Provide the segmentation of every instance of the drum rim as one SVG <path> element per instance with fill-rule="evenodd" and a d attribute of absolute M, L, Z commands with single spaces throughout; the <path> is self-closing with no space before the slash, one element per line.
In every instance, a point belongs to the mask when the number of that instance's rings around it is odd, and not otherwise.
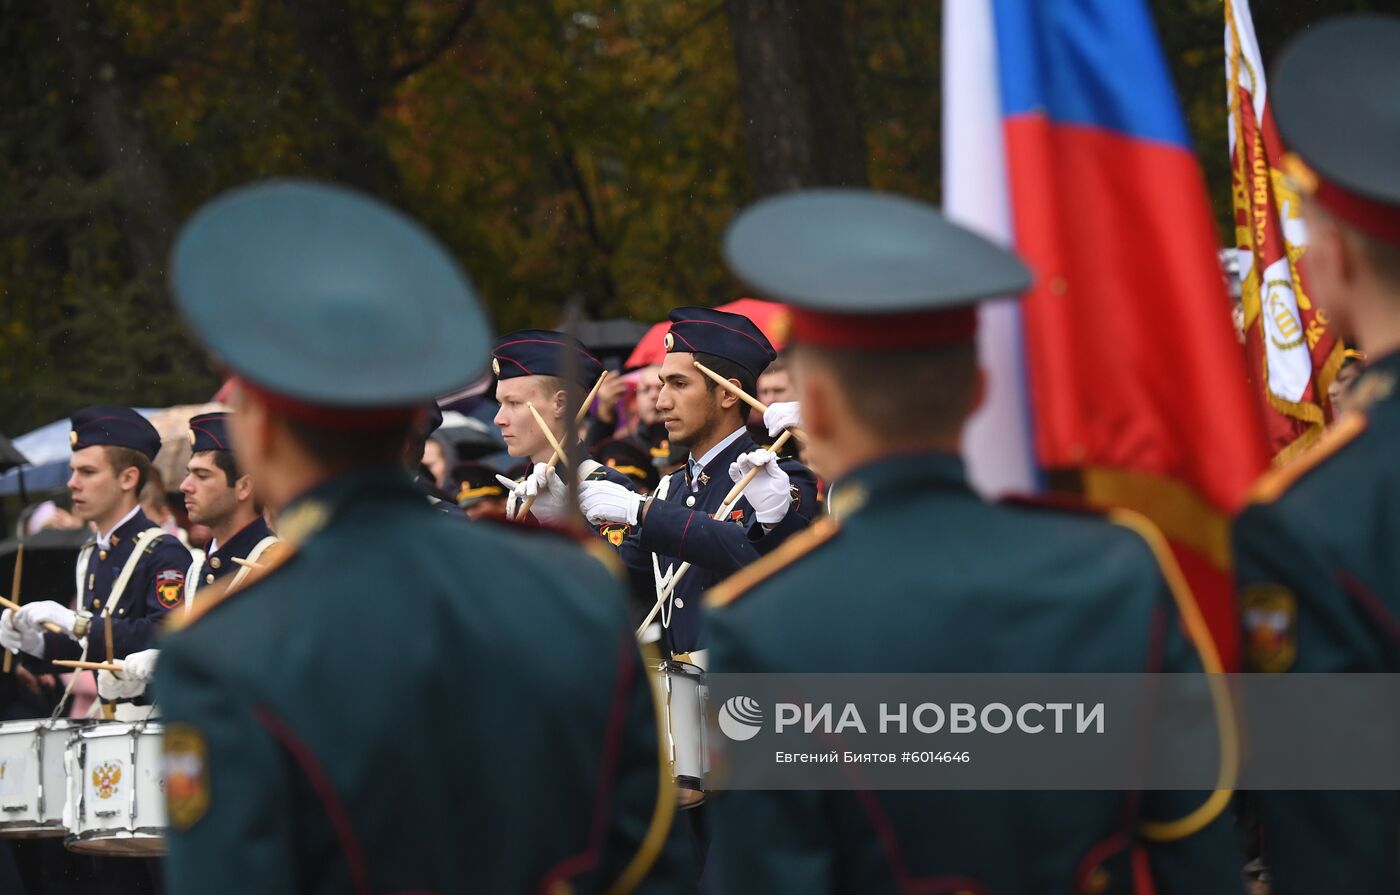
<path fill-rule="evenodd" d="M 143 734 L 149 732 L 154 735 L 164 735 L 164 726 L 158 721 L 100 721 L 92 725 L 84 727 L 78 730 L 75 735 L 84 739 L 124 736 L 135 734 Z"/>

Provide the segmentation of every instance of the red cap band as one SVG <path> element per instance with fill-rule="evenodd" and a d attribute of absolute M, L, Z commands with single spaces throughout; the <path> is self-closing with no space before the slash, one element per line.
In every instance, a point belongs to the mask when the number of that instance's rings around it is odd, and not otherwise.
<path fill-rule="evenodd" d="M 239 382 L 242 387 L 255 394 L 276 414 L 314 426 L 347 431 L 365 431 L 411 425 L 421 409 L 416 406 L 366 409 L 358 408 L 338 408 L 310 404 L 268 391 L 247 379 L 239 376 Z"/>
<path fill-rule="evenodd" d="M 1338 217 L 1365 233 L 1388 243 L 1400 245 L 1400 206 L 1386 203 L 1364 197 L 1336 185 L 1319 176 L 1313 198 Z"/>
<path fill-rule="evenodd" d="M 845 314 L 821 312 L 793 307 L 790 311 L 791 319 L 790 337 L 792 342 L 836 349 L 918 348 L 960 343 L 974 340 L 977 328 L 977 314 L 974 305 L 950 310 L 884 314 Z"/>

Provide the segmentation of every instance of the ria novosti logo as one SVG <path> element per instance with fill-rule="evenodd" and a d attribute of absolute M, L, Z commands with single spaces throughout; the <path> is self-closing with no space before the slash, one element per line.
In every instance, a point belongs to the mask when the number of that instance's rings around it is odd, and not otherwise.
<path fill-rule="evenodd" d="M 718 713 L 718 724 L 722 732 L 731 739 L 737 741 L 747 741 L 756 735 L 762 727 L 763 717 L 762 709 L 758 702 L 748 696 L 734 696 L 724 702 Z"/>

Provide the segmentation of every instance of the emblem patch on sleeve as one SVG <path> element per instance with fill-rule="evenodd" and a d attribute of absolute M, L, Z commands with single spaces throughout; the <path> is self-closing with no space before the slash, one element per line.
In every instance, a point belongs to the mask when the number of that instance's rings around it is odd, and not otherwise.
<path fill-rule="evenodd" d="M 1242 623 L 1246 660 L 1249 667 L 1258 671 L 1276 673 L 1289 670 L 1296 660 L 1297 644 L 1297 607 L 1296 598 L 1292 591 L 1280 584 L 1265 583 L 1246 586 L 1241 593 Z"/>
<path fill-rule="evenodd" d="M 207 744 L 202 733 L 189 725 L 172 724 L 167 729 L 165 736 L 164 767 L 168 817 L 172 825 L 181 830 L 189 829 L 206 813 L 210 800 L 207 759 Z"/>
<path fill-rule="evenodd" d="M 168 609 L 174 608 L 180 604 L 183 598 L 184 592 L 185 572 L 177 569 L 167 569 L 157 573 L 155 584 L 156 596 L 161 607 Z"/>
<path fill-rule="evenodd" d="M 630 526 L 624 523 L 605 523 L 599 527 L 599 532 L 609 543 L 615 547 L 620 546 L 630 532 Z"/>

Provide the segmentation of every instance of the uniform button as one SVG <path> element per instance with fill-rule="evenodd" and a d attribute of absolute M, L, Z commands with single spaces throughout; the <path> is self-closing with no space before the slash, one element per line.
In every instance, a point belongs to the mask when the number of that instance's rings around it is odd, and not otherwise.
<path fill-rule="evenodd" d="M 687 507 L 692 507 L 696 504 L 696 499 L 694 495 L 691 495 L 686 497 L 685 503 Z"/>
<path fill-rule="evenodd" d="M 99 560 L 106 560 L 108 556 L 108 551 L 104 549 L 99 551 Z"/>
<path fill-rule="evenodd" d="M 221 568 L 222 563 L 219 557 L 214 557 L 210 559 L 210 564 L 212 568 L 217 569 Z"/>
<path fill-rule="evenodd" d="M 117 611 L 118 616 L 119 615 L 125 615 L 126 613 L 126 608 L 122 608 Z"/>
<path fill-rule="evenodd" d="M 676 608 L 684 608 L 684 600 L 680 598 L 675 598 L 674 603 Z"/>
<path fill-rule="evenodd" d="M 215 582 L 215 576 L 211 573 L 206 576 L 206 583 L 211 584 Z"/>
<path fill-rule="evenodd" d="M 95 599 L 91 602 L 94 609 L 101 609 L 102 605 L 102 601 L 99 599 Z"/>

